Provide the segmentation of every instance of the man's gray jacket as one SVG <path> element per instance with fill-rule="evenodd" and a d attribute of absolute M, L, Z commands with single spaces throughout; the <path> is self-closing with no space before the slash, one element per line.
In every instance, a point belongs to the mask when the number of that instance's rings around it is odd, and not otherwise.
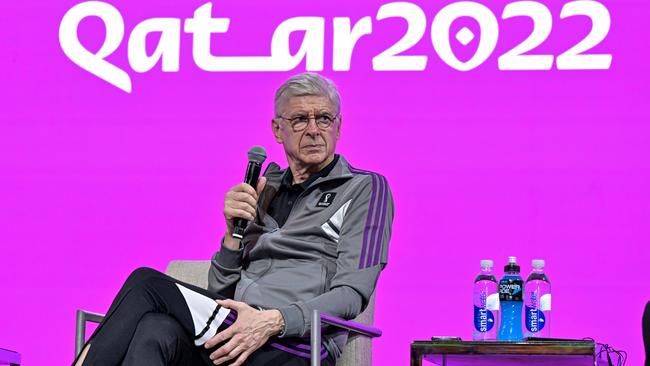
<path fill-rule="evenodd" d="M 342 156 L 327 176 L 318 178 L 298 197 L 283 227 L 279 228 L 277 223 L 266 211 L 281 183 L 283 175 L 288 171 L 271 162 L 264 174 L 268 181 L 258 200 L 256 220 L 248 225 L 242 240 L 242 249 L 234 251 L 223 248 L 213 256 L 209 277 L 209 290 L 256 307 L 280 310 L 285 322 L 285 330 L 281 337 L 302 337 L 310 335 L 311 310 L 315 309 L 333 316 L 349 319 L 356 317 L 366 306 L 375 288 L 379 274 L 386 264 L 393 217 L 393 199 L 386 179 L 378 174 L 352 168 Z M 325 327 L 323 331 L 323 342 L 327 351 L 338 358 L 343 350 L 347 339 L 347 332 Z"/>

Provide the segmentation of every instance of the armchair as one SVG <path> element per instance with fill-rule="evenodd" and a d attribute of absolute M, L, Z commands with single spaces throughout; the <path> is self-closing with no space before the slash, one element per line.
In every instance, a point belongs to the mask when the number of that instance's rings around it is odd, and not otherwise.
<path fill-rule="evenodd" d="M 381 336 L 381 330 L 368 326 L 373 323 L 375 298 L 374 293 L 365 311 L 352 321 L 348 321 L 314 311 L 312 315 L 312 329 L 311 333 L 312 353 L 316 353 L 317 357 L 312 354 L 311 362 L 312 366 L 320 366 L 320 356 L 318 352 L 320 348 L 321 336 L 320 332 L 322 324 L 329 324 L 350 331 L 350 335 L 344 352 L 337 362 L 337 366 L 370 366 L 372 361 L 371 338 Z M 171 261 L 165 273 L 179 280 L 202 287 L 207 289 L 210 261 Z M 100 323 L 105 315 L 77 309 L 76 323 L 75 356 L 81 352 L 85 341 L 86 325 L 87 321 Z"/>

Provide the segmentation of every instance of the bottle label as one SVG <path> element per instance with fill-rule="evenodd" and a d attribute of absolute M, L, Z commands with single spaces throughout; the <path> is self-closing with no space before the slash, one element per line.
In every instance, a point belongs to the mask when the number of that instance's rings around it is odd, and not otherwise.
<path fill-rule="evenodd" d="M 551 294 L 545 294 L 541 296 L 540 303 L 540 310 L 543 311 L 550 311 L 551 309 Z"/>
<path fill-rule="evenodd" d="M 485 308 L 481 308 L 474 305 L 474 325 L 476 330 L 480 332 L 489 332 L 494 326 L 495 321 L 493 312 Z"/>
<path fill-rule="evenodd" d="M 545 324 L 545 318 L 544 313 L 540 310 L 536 308 L 532 308 L 528 306 L 525 306 L 525 322 L 527 330 L 534 333 L 539 332 L 544 328 Z"/>
<path fill-rule="evenodd" d="M 487 296 L 486 303 L 486 307 L 488 310 L 497 311 L 500 309 L 499 299 L 499 295 L 498 293 L 494 293 Z"/>
<path fill-rule="evenodd" d="M 522 286 L 523 288 L 523 280 L 520 278 L 502 278 L 499 284 L 499 297 L 500 301 L 523 301 Z"/>

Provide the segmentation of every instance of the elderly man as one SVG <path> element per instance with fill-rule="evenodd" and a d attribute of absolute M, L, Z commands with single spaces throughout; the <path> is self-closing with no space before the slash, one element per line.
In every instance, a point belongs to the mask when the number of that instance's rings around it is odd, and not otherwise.
<path fill-rule="evenodd" d="M 275 97 L 275 115 L 270 124 L 276 141 L 284 146 L 289 168 L 283 169 L 271 162 L 255 188 L 243 183 L 235 186 L 226 195 L 224 209 L 227 229 L 219 250 L 212 258 L 208 291 L 180 282 L 151 269 L 141 268 L 131 274 L 113 302 L 104 321 L 89 340 L 75 365 L 201 365 L 218 364 L 247 365 L 309 365 L 310 310 L 314 309 L 350 320 L 365 308 L 375 287 L 379 274 L 386 264 L 393 214 L 392 196 L 385 178 L 381 175 L 351 167 L 343 156 L 335 154 L 342 123 L 339 92 L 331 81 L 317 74 L 303 73 L 288 79 L 277 91 Z M 323 365 L 334 365 L 346 345 L 347 333 L 327 328 L 323 331 L 322 359 Z M 234 218 L 250 220 L 241 241 L 232 236 Z"/>

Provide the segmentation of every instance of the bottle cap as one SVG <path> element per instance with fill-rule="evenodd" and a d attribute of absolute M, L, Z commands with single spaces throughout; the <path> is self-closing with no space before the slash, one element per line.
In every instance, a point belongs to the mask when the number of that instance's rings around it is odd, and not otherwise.
<path fill-rule="evenodd" d="M 545 261 L 540 259 L 534 259 L 536 260 L 532 260 L 532 267 L 536 269 L 543 269 L 545 265 Z"/>
<path fill-rule="evenodd" d="M 493 268 L 493 262 L 492 260 L 484 259 L 485 260 L 481 260 L 480 263 L 481 268 Z"/>
<path fill-rule="evenodd" d="M 510 273 L 511 272 L 516 273 L 520 273 L 520 267 L 516 262 L 516 257 L 512 256 L 511 256 L 509 257 L 508 258 L 508 263 L 504 268 L 504 272 Z"/>

